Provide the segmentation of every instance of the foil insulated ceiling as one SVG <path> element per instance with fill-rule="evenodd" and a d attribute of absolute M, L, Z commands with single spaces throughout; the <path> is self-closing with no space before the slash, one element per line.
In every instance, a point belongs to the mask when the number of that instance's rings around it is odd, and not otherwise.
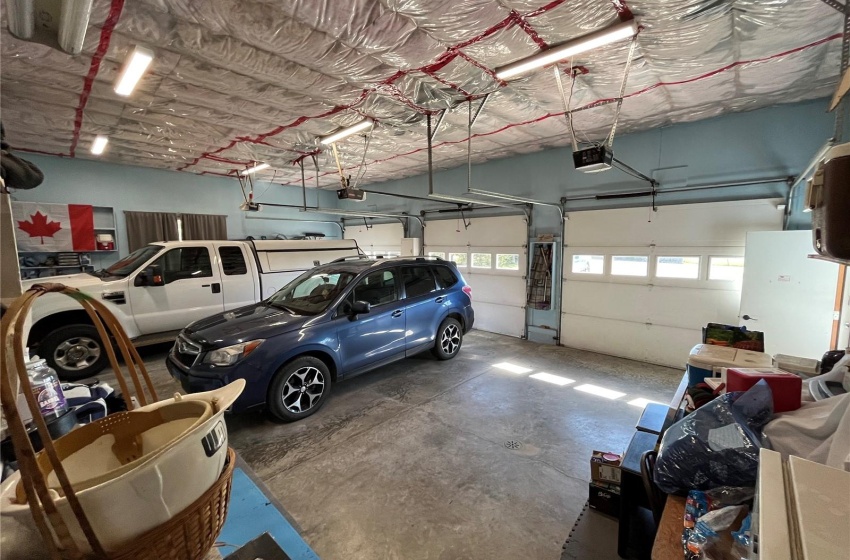
<path fill-rule="evenodd" d="M 507 81 L 498 80 L 493 69 L 633 16 L 640 27 L 616 134 L 830 95 L 838 79 L 843 16 L 820 0 L 306 0 L 96 0 L 81 56 L 72 56 L 10 35 L 4 10 L 2 36 L 2 119 L 12 148 L 194 173 L 231 175 L 255 162 L 269 162 L 271 167 L 258 173 L 258 180 L 300 185 L 299 157 L 317 153 L 320 186 L 336 186 L 340 182 L 331 152 L 316 139 L 368 117 L 376 121 L 362 169 L 364 136 L 353 136 L 337 144 L 346 174 L 365 173 L 362 184 L 425 173 L 427 163 L 425 114 L 448 110 L 434 141 L 434 163 L 437 168 L 457 167 L 466 161 L 467 101 L 491 94 L 473 129 L 473 162 L 570 144 L 563 105 L 551 68 L 536 70 Z M 578 56 L 571 63 L 579 69 L 570 103 L 579 139 L 602 140 L 612 125 L 630 43 L 628 39 Z M 154 62 L 130 98 L 116 96 L 112 87 L 126 57 L 136 44 L 154 50 Z M 109 146 L 101 157 L 89 153 L 95 135 L 109 135 Z M 316 185 L 313 159 L 304 157 L 308 185 Z M 569 88 L 569 61 L 559 65 Z"/>

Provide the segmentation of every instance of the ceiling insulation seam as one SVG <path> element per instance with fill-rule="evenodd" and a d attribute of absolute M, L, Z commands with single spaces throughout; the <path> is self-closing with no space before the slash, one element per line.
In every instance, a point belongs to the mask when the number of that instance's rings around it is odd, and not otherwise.
<path fill-rule="evenodd" d="M 666 83 L 660 82 L 631 93 L 625 94 L 624 99 L 635 97 L 649 92 L 657 88 L 666 86 L 690 84 L 711 77 L 740 66 L 759 63 L 787 56 L 841 38 L 843 34 L 835 34 L 812 43 L 791 49 L 787 51 L 763 58 L 745 61 L 739 61 L 699 76 L 675 82 Z M 482 138 L 500 133 L 512 128 L 536 123 L 555 117 L 562 117 L 567 113 L 563 111 L 559 113 L 552 113 L 533 119 L 509 124 L 501 128 L 484 133 L 471 134 L 473 139 Z M 367 163 L 368 166 L 407 156 L 424 151 L 428 147 L 421 147 L 404 153 L 397 154 L 383 160 L 374 160 Z M 597 100 L 582 107 L 573 110 L 576 111 L 590 107 L 594 107 L 602 103 L 612 102 L 617 98 L 609 98 Z M 458 140 L 441 142 L 432 146 L 432 150 L 447 145 L 466 143 L 468 138 Z M 333 175 L 337 171 L 330 171 L 320 174 L 320 176 Z M 344 168 L 345 172 L 354 168 Z M 315 177 L 309 177 L 307 181 L 315 179 Z M 280 183 L 287 186 L 293 183 Z"/>
<path fill-rule="evenodd" d="M 75 116 L 73 137 L 69 152 L 70 157 L 75 157 L 76 148 L 78 143 L 83 119 L 83 115 L 94 80 L 98 73 L 102 59 L 107 51 L 112 33 L 120 17 L 124 4 L 124 0 L 112 0 L 108 16 L 101 29 L 100 38 L 97 50 L 91 61 L 90 69 L 84 80 L 83 88 Z"/>

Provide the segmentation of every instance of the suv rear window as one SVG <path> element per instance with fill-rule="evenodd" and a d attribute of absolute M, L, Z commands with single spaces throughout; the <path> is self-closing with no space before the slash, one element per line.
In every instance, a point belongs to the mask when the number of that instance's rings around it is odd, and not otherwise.
<path fill-rule="evenodd" d="M 439 288 L 446 289 L 456 284 L 458 280 L 456 276 L 448 267 L 442 266 L 435 266 L 433 269 L 438 280 Z"/>
<path fill-rule="evenodd" d="M 402 278 L 404 283 L 407 298 L 411 298 L 423 295 L 437 290 L 434 277 L 428 267 L 418 266 L 412 267 L 406 267 L 402 268 Z"/>

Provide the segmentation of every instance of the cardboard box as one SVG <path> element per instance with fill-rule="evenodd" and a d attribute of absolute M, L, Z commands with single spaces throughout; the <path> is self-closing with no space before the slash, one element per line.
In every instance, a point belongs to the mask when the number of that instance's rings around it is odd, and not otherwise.
<path fill-rule="evenodd" d="M 620 467 L 621 463 L 621 455 L 613 453 L 593 450 L 590 462 L 591 464 L 591 481 L 598 484 L 604 483 L 608 483 L 616 485 L 620 485 L 621 475 Z"/>
<path fill-rule="evenodd" d="M 620 509 L 620 490 L 619 486 L 613 485 L 598 485 L 591 482 L 589 485 L 589 494 L 588 505 L 592 508 L 602 513 L 615 517 L 619 517 Z"/>

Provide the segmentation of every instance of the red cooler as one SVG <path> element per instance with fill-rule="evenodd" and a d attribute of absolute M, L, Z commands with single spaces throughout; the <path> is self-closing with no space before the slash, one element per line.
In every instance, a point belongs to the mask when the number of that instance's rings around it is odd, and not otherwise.
<path fill-rule="evenodd" d="M 802 378 L 794 374 L 775 368 L 728 368 L 726 378 L 726 392 L 746 391 L 762 379 L 766 380 L 772 391 L 774 403 L 774 412 L 778 413 L 796 410 L 801 407 L 802 383 Z"/>

